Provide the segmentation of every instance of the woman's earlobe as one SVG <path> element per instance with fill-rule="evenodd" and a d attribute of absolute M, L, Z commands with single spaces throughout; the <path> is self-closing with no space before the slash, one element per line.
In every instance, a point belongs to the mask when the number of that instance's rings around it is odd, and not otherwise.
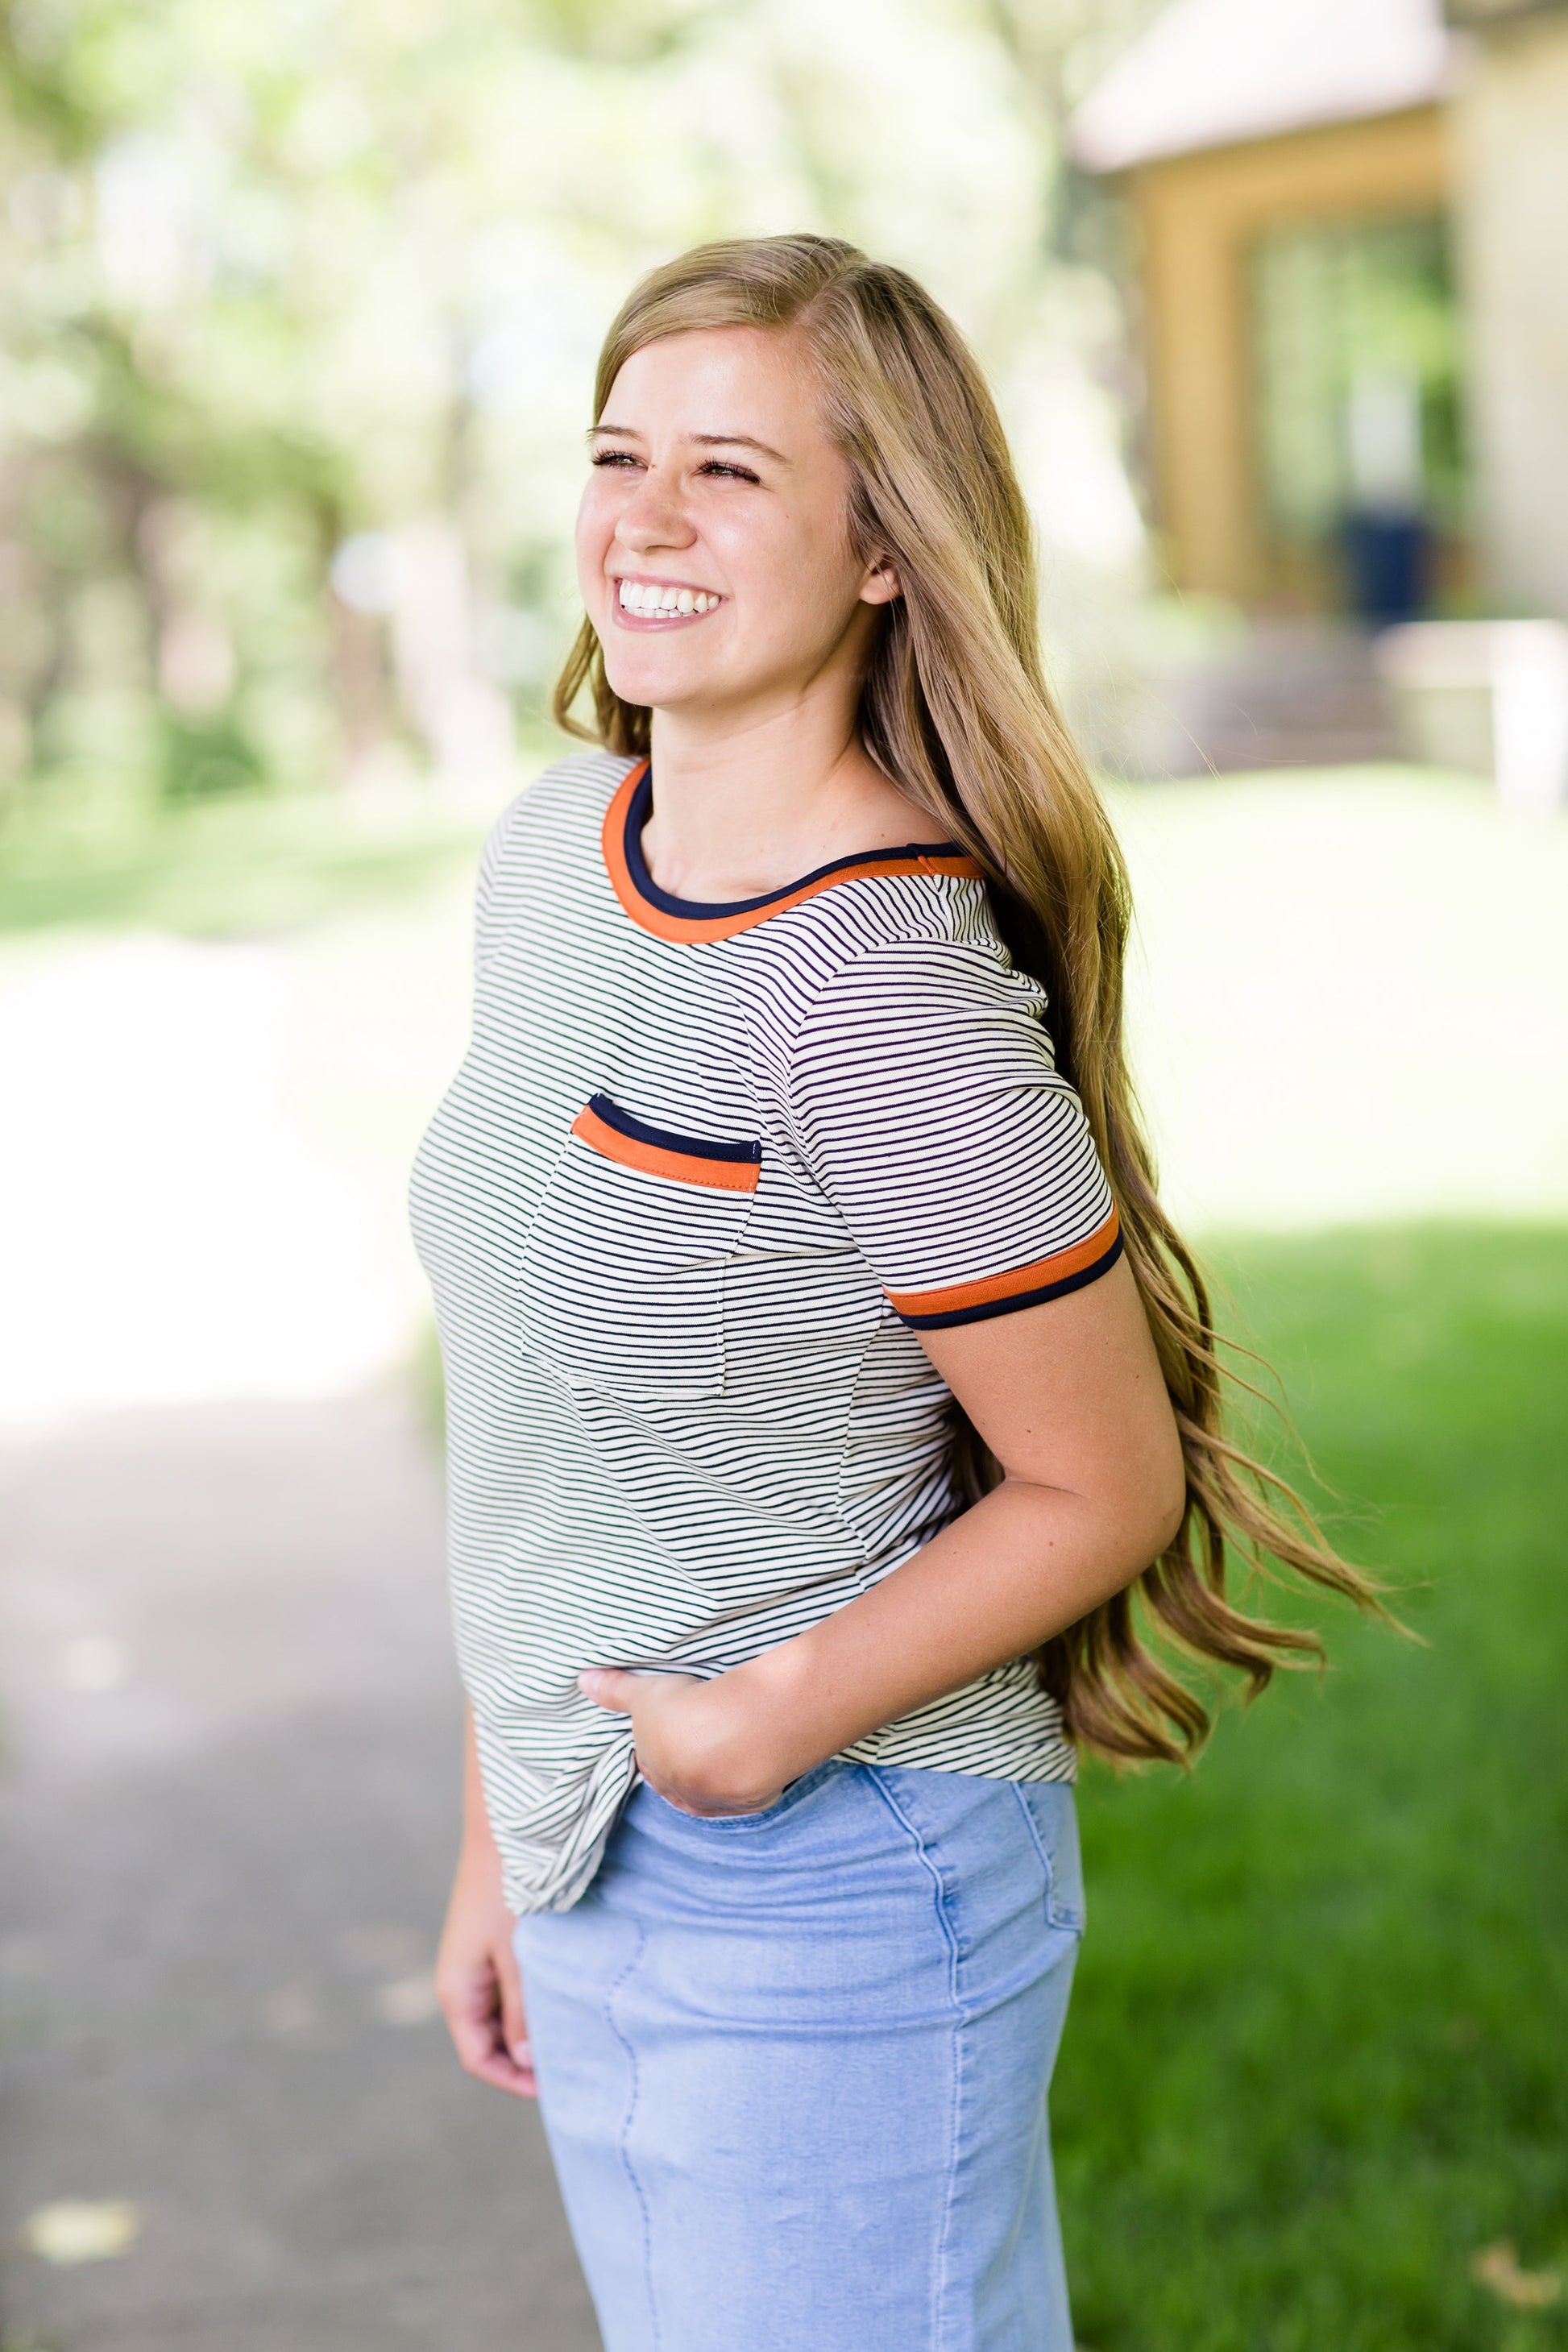
<path fill-rule="evenodd" d="M 889 560 L 884 560 L 869 572 L 861 591 L 861 600 L 874 604 L 894 602 L 902 593 L 901 583 L 896 565 Z"/>

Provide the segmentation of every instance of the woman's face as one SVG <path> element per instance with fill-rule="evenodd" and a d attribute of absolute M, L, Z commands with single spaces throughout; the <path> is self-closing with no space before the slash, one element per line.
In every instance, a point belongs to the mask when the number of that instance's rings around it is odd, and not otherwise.
<path fill-rule="evenodd" d="M 646 346 L 622 366 L 592 440 L 592 467 L 581 505 L 576 541 L 581 593 L 603 647 L 609 685 L 626 702 L 662 709 L 722 708 L 732 712 L 796 698 L 835 664 L 851 664 L 857 677 L 869 641 L 874 607 L 898 592 L 891 568 L 869 565 L 852 551 L 847 523 L 849 468 L 823 429 L 812 384 L 798 347 L 787 332 L 737 328 L 681 332 Z"/>

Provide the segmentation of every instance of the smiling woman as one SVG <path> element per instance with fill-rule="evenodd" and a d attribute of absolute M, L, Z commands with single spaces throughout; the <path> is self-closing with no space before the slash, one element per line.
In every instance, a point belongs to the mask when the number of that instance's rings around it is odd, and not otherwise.
<path fill-rule="evenodd" d="M 609 2352 L 1070 2351 L 1045 2104 L 1083 1915 L 1070 1792 L 1077 1747 L 1172 1757 L 1202 1737 L 1204 1708 L 1139 1634 L 1129 1589 L 1171 1639 L 1262 1682 L 1307 1637 L 1242 1616 L 1225 1596 L 1227 1533 L 1364 1601 L 1360 1579 L 1263 1502 L 1221 1432 L 1214 1339 L 1200 1284 L 1156 1200 L 1121 1058 L 1125 886 L 1108 824 L 1041 682 L 1028 523 L 989 394 L 955 330 L 911 279 L 835 242 L 807 236 L 700 248 L 637 289 L 605 344 L 576 544 L 586 620 L 558 690 L 557 717 L 594 748 L 555 768 L 500 820 L 480 872 L 474 1044 L 421 1149 L 414 1206 L 447 1362 L 455 1611 L 471 1712 L 466 1830 L 438 1978 L 462 2063 L 504 2090 L 538 2095 Z"/>
<path fill-rule="evenodd" d="M 763 719 L 774 757 L 775 823 L 757 824 L 753 794 L 767 787 L 754 762 L 743 793 L 724 793 L 727 825 L 710 787 L 679 757 L 661 759 L 658 806 L 650 813 L 646 850 L 672 888 L 702 899 L 742 897 L 792 878 L 837 846 L 904 838 L 920 814 L 858 750 L 847 720 L 882 607 L 900 593 L 893 566 L 857 548 L 848 523 L 850 468 L 825 430 L 808 346 L 767 329 L 731 327 L 658 339 L 632 352 L 616 373 L 608 415 L 593 429 L 591 478 L 578 520 L 579 575 L 595 645 L 613 646 L 616 691 L 628 705 L 659 711 L 693 747 L 699 739 L 731 760 Z M 803 759 L 797 739 L 804 725 L 813 740 Z"/>

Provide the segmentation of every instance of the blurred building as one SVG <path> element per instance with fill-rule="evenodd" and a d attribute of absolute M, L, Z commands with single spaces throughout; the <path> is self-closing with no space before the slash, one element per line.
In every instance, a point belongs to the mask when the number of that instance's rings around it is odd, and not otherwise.
<path fill-rule="evenodd" d="M 1150 473 L 1168 572 L 1181 589 L 1226 597 L 1256 613 L 1352 613 L 1384 621 L 1434 608 L 1568 617 L 1568 5 L 1555 0 L 1174 0 L 1077 110 L 1070 138 L 1079 166 L 1119 180 L 1138 219 L 1149 397 Z"/>

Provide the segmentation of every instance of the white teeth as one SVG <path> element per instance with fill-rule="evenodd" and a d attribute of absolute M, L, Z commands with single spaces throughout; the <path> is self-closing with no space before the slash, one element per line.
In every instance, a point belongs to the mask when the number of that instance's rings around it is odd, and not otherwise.
<path fill-rule="evenodd" d="M 622 579 L 616 584 L 618 604 L 623 610 L 642 614 L 702 614 L 715 608 L 722 600 L 716 594 L 684 587 L 667 586 Z"/>

